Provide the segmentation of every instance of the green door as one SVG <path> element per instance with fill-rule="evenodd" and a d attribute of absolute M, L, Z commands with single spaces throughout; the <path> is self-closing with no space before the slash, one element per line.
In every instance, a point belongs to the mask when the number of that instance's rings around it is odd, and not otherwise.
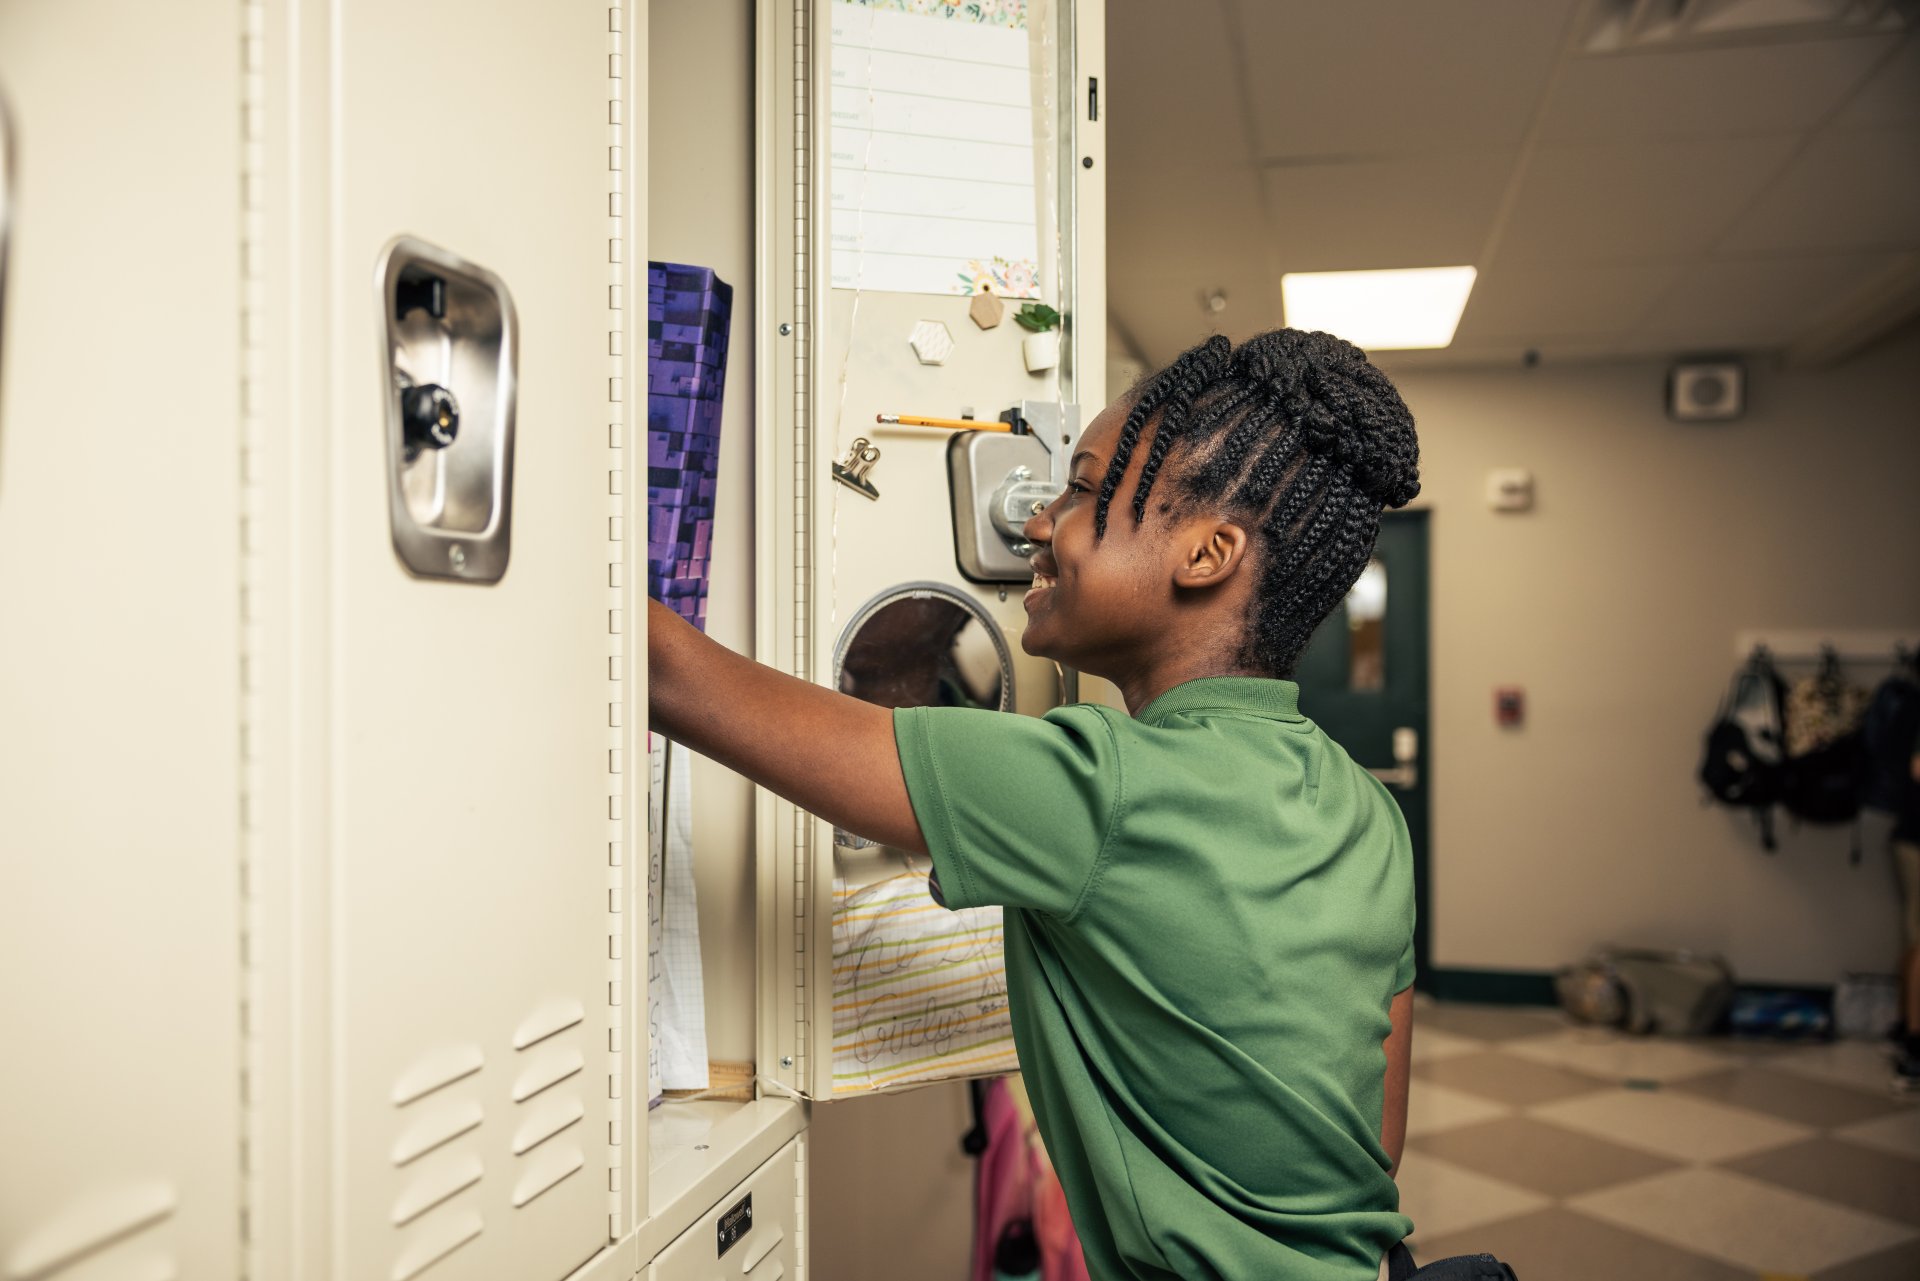
<path fill-rule="evenodd" d="M 1428 686 L 1428 513 L 1419 511 L 1385 514 L 1373 560 L 1341 608 L 1333 612 L 1315 635 L 1296 670 L 1302 709 L 1359 763 L 1381 776 L 1402 808 L 1412 841 L 1417 911 L 1415 946 L 1419 989 L 1430 990 L 1431 880 L 1428 858 L 1431 759 Z"/>

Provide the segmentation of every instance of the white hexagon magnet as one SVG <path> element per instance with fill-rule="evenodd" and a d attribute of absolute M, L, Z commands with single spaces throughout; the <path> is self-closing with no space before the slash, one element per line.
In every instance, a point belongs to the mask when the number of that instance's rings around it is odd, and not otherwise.
<path fill-rule="evenodd" d="M 942 365 L 954 350 L 955 344 L 950 332 L 942 321 L 924 320 L 916 323 L 907 340 L 921 364 Z"/>

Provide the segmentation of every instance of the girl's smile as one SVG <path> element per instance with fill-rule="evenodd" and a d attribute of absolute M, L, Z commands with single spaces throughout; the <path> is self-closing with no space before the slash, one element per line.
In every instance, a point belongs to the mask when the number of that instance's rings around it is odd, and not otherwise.
<path fill-rule="evenodd" d="M 1030 613 L 1036 600 L 1054 587 L 1057 581 L 1057 570 L 1053 569 L 1050 563 L 1044 568 L 1040 563 L 1042 554 L 1037 554 L 1030 559 L 1034 564 L 1034 575 L 1032 584 L 1023 598 L 1023 604 Z"/>

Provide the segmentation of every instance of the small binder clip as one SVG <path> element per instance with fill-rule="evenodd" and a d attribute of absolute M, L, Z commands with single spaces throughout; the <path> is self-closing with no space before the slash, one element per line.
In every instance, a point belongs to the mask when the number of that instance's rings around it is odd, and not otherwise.
<path fill-rule="evenodd" d="M 880 495 L 876 487 L 867 477 L 881 456 L 881 451 L 863 436 L 853 440 L 849 454 L 845 462 L 837 462 L 832 465 L 832 473 L 835 480 L 871 500 L 878 500 Z"/>

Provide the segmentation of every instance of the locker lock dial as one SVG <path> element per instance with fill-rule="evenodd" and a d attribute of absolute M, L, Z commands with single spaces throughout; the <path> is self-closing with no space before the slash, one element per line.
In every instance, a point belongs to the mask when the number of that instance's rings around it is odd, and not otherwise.
<path fill-rule="evenodd" d="M 401 409 L 404 438 L 411 449 L 442 449 L 453 444 L 459 432 L 459 407 L 452 393 L 440 385 L 431 383 L 402 388 Z"/>

